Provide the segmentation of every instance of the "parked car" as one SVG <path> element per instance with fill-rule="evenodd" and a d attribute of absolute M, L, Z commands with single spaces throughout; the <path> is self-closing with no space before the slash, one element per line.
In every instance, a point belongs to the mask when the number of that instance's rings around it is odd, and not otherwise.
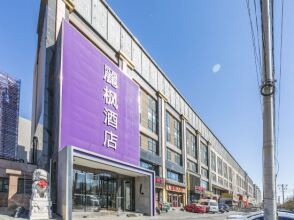
<path fill-rule="evenodd" d="M 216 200 L 208 199 L 202 199 L 201 201 L 200 199 L 200 204 L 205 206 L 207 207 L 206 210 L 208 212 L 214 213 L 218 213 L 219 211 L 218 204 Z"/>
<path fill-rule="evenodd" d="M 160 203 L 159 206 L 160 210 L 163 211 L 168 212 L 170 209 L 170 204 L 166 202 L 162 202 L 164 203 Z"/>
<path fill-rule="evenodd" d="M 261 212 L 256 212 L 248 214 L 240 215 L 231 215 L 227 217 L 227 219 L 238 220 L 264 220 L 264 215 L 263 211 L 259 211 Z M 278 211 L 278 219 L 281 220 L 289 220 L 293 219 L 294 220 L 294 212 L 286 211 Z"/>
<path fill-rule="evenodd" d="M 184 208 L 185 210 L 189 212 L 200 213 L 206 213 L 207 208 L 206 207 L 206 206 L 195 203 L 193 203 L 186 205 Z"/>
<path fill-rule="evenodd" d="M 219 203 L 218 205 L 219 209 L 219 212 L 224 213 L 225 212 L 229 212 L 230 208 L 229 206 L 223 203 Z"/>

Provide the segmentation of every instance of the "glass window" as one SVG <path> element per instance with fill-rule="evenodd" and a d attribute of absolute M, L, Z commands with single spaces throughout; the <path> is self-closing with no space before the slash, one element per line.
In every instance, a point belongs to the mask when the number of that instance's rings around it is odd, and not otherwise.
<path fill-rule="evenodd" d="M 208 178 L 208 170 L 202 167 L 201 168 L 201 175 L 206 178 Z"/>
<path fill-rule="evenodd" d="M 204 145 L 201 141 L 201 162 L 207 166 L 208 166 L 208 149 L 206 145 Z"/>
<path fill-rule="evenodd" d="M 182 164 L 182 159 L 180 154 L 175 153 L 175 163 L 181 166 Z"/>
<path fill-rule="evenodd" d="M 0 176 L 0 192 L 8 192 L 9 186 L 9 179 L 7 178 L 1 178 Z"/>
<path fill-rule="evenodd" d="M 216 156 L 214 152 L 212 150 L 211 152 L 211 169 L 216 172 Z"/>
<path fill-rule="evenodd" d="M 148 150 L 155 154 L 158 154 L 158 150 L 157 143 L 156 141 L 150 138 L 148 138 Z"/>
<path fill-rule="evenodd" d="M 167 151 L 167 160 L 171 161 L 171 152 L 168 148 Z"/>
<path fill-rule="evenodd" d="M 152 97 L 148 95 L 148 109 L 147 107 L 148 115 L 148 126 L 149 130 L 155 133 L 157 133 L 157 106 L 156 102 Z"/>
<path fill-rule="evenodd" d="M 151 138 L 141 133 L 140 136 L 140 145 L 142 149 L 149 151 L 154 154 L 159 155 L 159 149 L 158 142 Z"/>
<path fill-rule="evenodd" d="M 32 190 L 31 192 L 32 188 L 32 181 L 31 179 L 27 179 L 19 178 L 18 181 L 17 194 L 31 194 Z"/>
<path fill-rule="evenodd" d="M 179 148 L 181 147 L 180 138 L 180 122 L 175 119 L 174 120 L 174 145 L 178 147 Z"/>
<path fill-rule="evenodd" d="M 170 117 L 171 117 L 169 113 L 167 111 L 166 113 L 166 141 L 169 142 L 171 141 L 171 137 L 170 126 L 170 119 L 171 121 Z"/>
<path fill-rule="evenodd" d="M 159 167 L 156 165 L 154 165 L 152 164 L 141 160 L 140 162 L 140 166 L 147 169 L 151 170 L 155 172 L 156 176 L 159 176 Z"/>
<path fill-rule="evenodd" d="M 221 185 L 223 185 L 223 179 L 220 177 L 218 177 L 218 183 Z"/>
<path fill-rule="evenodd" d="M 233 177 L 232 173 L 232 169 L 233 168 L 229 167 L 229 181 L 232 182 L 232 175 Z"/>
<path fill-rule="evenodd" d="M 222 161 L 221 158 L 217 157 L 217 162 L 218 174 L 223 175 Z"/>
<path fill-rule="evenodd" d="M 197 165 L 197 164 L 193 162 L 189 162 L 190 166 L 189 166 L 191 171 L 195 172 L 196 174 L 198 172 L 197 168 L 198 170 Z"/>
<path fill-rule="evenodd" d="M 183 182 L 183 180 L 182 175 L 172 171 L 168 170 L 167 171 L 167 178 L 178 182 Z"/>
<path fill-rule="evenodd" d="M 216 174 L 212 173 L 211 172 L 212 177 L 212 181 L 216 183 L 217 181 L 217 179 Z"/>
<path fill-rule="evenodd" d="M 226 163 L 223 163 L 223 167 L 224 175 L 225 178 L 228 178 L 228 174 L 227 165 Z"/>
<path fill-rule="evenodd" d="M 206 189 L 207 191 L 208 187 L 208 182 L 203 180 L 202 179 L 200 183 L 201 187 L 202 187 Z"/>
<path fill-rule="evenodd" d="M 187 153 L 195 158 L 197 158 L 196 143 L 196 137 L 188 130 L 187 129 L 186 137 Z"/>

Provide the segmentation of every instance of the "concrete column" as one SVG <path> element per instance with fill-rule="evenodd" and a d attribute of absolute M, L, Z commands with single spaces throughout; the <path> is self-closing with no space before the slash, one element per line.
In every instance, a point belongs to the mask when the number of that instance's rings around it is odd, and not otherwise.
<path fill-rule="evenodd" d="M 208 174 L 209 186 L 209 191 L 212 191 L 212 183 L 211 172 L 210 174 L 211 170 L 211 163 L 210 159 L 211 155 L 211 144 L 208 140 L 207 144 L 208 152 L 208 172 L 209 176 Z"/>
<path fill-rule="evenodd" d="M 9 207 L 13 206 L 14 202 L 13 201 L 13 196 L 17 194 L 18 182 L 18 175 L 10 175 L 9 178 L 9 183 L 8 200 L 8 207 Z"/>
<path fill-rule="evenodd" d="M 187 149 L 186 142 L 186 122 L 187 120 L 183 114 L 181 116 L 181 134 L 182 154 L 183 162 L 184 174 L 183 179 L 185 182 L 183 183 L 186 183 L 186 193 L 184 203 L 187 204 L 188 191 L 187 178 L 186 179 L 187 173 L 187 152 L 186 147 Z"/>
<path fill-rule="evenodd" d="M 65 15 L 66 7 L 65 2 L 61 0 L 57 0 L 56 5 L 56 22 L 55 29 L 56 27 L 55 36 L 56 41 L 59 33 L 59 32 L 62 22 L 63 19 L 65 19 Z"/>
<path fill-rule="evenodd" d="M 199 131 L 197 129 L 196 134 L 196 141 L 197 157 L 197 163 L 198 169 L 197 167 L 198 171 L 198 172 L 201 176 L 201 162 L 200 151 L 201 135 Z"/>
<path fill-rule="evenodd" d="M 158 101 L 158 114 L 159 118 L 158 119 L 159 137 L 159 146 L 161 150 L 162 168 L 162 178 L 165 179 L 166 179 L 166 164 L 165 166 L 166 158 L 166 149 L 165 125 L 165 102 L 167 102 L 167 99 L 159 90 L 158 93 L 157 92 L 159 98 Z M 167 201 L 166 190 L 164 185 L 163 192 L 163 202 L 165 202 Z"/>
<path fill-rule="evenodd" d="M 8 207 L 10 207 L 14 205 L 15 203 L 13 199 L 13 196 L 17 194 L 18 183 L 18 179 L 21 174 L 21 171 L 17 170 L 10 169 L 6 169 L 6 174 L 10 175 L 9 176 L 9 180 L 8 197 Z"/>

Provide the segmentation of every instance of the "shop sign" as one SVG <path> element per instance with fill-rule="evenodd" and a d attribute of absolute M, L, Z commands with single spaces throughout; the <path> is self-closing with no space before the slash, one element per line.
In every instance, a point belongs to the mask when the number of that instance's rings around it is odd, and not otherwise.
<path fill-rule="evenodd" d="M 205 187 L 199 186 L 195 186 L 195 191 L 202 193 L 205 191 Z"/>
<path fill-rule="evenodd" d="M 185 192 L 185 188 L 173 185 L 171 185 L 167 184 L 166 187 L 167 190 L 170 191 L 178 192 L 183 193 Z"/>
<path fill-rule="evenodd" d="M 165 182 L 164 178 L 156 177 L 155 180 L 155 182 L 160 184 L 164 184 Z"/>
<path fill-rule="evenodd" d="M 60 150 L 67 146 L 72 146 L 112 158 L 121 161 L 133 164 L 138 165 L 140 156 L 139 145 L 139 87 L 110 60 L 70 24 L 64 20 L 62 35 L 63 33 L 61 60 L 62 63 L 60 72 L 62 81 L 60 99 L 61 99 L 60 146 Z"/>
<path fill-rule="evenodd" d="M 221 196 L 223 198 L 228 198 L 233 199 L 233 194 L 227 193 L 222 193 Z"/>
<path fill-rule="evenodd" d="M 209 191 L 204 191 L 204 196 L 207 197 L 212 197 L 213 195 L 213 193 Z"/>

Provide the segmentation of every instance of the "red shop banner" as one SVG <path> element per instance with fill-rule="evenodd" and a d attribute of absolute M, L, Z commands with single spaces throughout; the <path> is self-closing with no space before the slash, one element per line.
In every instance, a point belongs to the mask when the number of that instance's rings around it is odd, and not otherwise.
<path fill-rule="evenodd" d="M 166 187 L 167 190 L 170 191 L 178 192 L 183 193 L 185 192 L 185 188 L 173 185 L 171 185 L 167 184 Z"/>

